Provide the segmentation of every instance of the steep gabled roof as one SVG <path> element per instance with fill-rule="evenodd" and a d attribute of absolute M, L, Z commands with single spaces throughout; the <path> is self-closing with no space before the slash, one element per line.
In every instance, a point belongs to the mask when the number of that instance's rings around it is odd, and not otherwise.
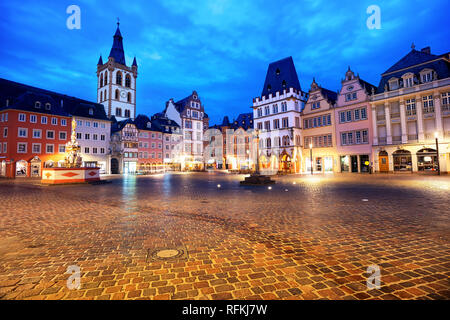
<path fill-rule="evenodd" d="M 360 84 L 365 90 L 367 94 L 371 94 L 372 90 L 372 89 L 376 91 L 377 87 L 374 85 L 368 82 L 361 79 L 358 80 Z"/>
<path fill-rule="evenodd" d="M 337 99 L 337 92 L 332 91 L 328 89 L 320 87 L 320 90 L 325 99 L 326 99 L 334 105 Z"/>
<path fill-rule="evenodd" d="M 250 113 L 242 113 L 238 115 L 238 116 L 233 123 L 232 126 L 236 129 L 241 127 L 242 128 L 245 130 L 248 130 L 249 128 L 253 128 L 253 114 L 252 112 Z"/>
<path fill-rule="evenodd" d="M 274 94 L 277 92 L 283 92 L 283 90 L 291 87 L 297 90 L 301 90 L 301 89 L 294 63 L 291 56 L 275 62 L 269 64 L 264 85 L 261 96 L 266 96 L 270 94 L 270 93 Z"/>

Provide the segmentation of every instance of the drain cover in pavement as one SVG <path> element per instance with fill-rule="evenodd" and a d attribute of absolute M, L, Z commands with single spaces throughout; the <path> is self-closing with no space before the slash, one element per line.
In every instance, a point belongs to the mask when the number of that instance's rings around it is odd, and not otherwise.
<path fill-rule="evenodd" d="M 183 259 L 187 259 L 188 257 L 187 249 L 184 247 L 178 247 L 174 248 L 164 248 L 152 249 L 148 249 L 147 258 L 147 260 L 153 261 L 164 260 L 168 260 L 177 259 L 175 260 Z"/>

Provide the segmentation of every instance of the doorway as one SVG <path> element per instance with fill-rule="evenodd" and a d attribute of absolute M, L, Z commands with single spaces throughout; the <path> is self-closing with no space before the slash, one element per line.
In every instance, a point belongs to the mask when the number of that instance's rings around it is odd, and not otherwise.
<path fill-rule="evenodd" d="M 119 163 L 117 159 L 116 158 L 112 158 L 111 161 L 111 174 L 119 174 Z"/>
<path fill-rule="evenodd" d="M 351 158 L 351 172 L 358 172 L 358 159 L 357 161 L 358 157 L 356 155 L 352 155 Z"/>
<path fill-rule="evenodd" d="M 394 172 L 412 172 L 412 159 L 411 152 L 407 150 L 398 150 L 393 153 L 394 167 Z"/>
<path fill-rule="evenodd" d="M 31 160 L 31 177 L 41 177 L 41 160 L 37 157 L 36 157 Z"/>
<path fill-rule="evenodd" d="M 379 156 L 379 171 L 385 173 L 389 172 L 389 166 L 388 157 L 388 153 L 385 151 L 380 151 Z"/>
<path fill-rule="evenodd" d="M 27 177 L 28 165 L 27 161 L 21 160 L 16 163 L 16 177 Z"/>

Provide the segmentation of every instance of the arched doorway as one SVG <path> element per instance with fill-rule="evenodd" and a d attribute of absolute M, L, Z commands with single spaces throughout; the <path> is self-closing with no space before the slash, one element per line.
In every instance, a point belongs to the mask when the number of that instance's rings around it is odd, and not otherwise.
<path fill-rule="evenodd" d="M 379 171 L 381 172 L 385 172 L 385 173 L 389 172 L 389 168 L 388 153 L 385 151 L 380 151 L 379 154 Z"/>
<path fill-rule="evenodd" d="M 31 172 L 30 176 L 33 177 L 41 177 L 41 161 L 39 157 L 36 156 L 30 161 L 31 165 Z"/>
<path fill-rule="evenodd" d="M 412 172 L 412 159 L 411 152 L 407 150 L 401 149 L 394 152 L 393 155 L 394 168 L 394 172 Z"/>
<path fill-rule="evenodd" d="M 437 172 L 438 168 L 437 159 L 437 153 L 435 149 L 428 148 L 424 148 L 424 149 L 419 150 L 416 155 L 417 155 L 417 159 L 418 171 L 421 172 Z"/>
<path fill-rule="evenodd" d="M 119 174 L 119 163 L 117 159 L 116 158 L 112 158 L 111 161 L 111 174 Z"/>
<path fill-rule="evenodd" d="M 282 172 L 286 173 L 290 173 L 291 169 L 291 157 L 287 154 L 286 153 L 282 155 L 281 160 L 281 164 L 280 168 Z"/>
<path fill-rule="evenodd" d="M 16 174 L 15 172 L 16 177 L 27 177 L 28 169 L 28 162 L 24 160 L 21 160 L 16 162 Z"/>

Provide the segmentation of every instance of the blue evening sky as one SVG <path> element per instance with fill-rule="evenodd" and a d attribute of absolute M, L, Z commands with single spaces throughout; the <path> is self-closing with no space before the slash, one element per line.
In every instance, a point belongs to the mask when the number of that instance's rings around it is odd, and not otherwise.
<path fill-rule="evenodd" d="M 167 100 L 171 98 L 178 100 L 197 90 L 211 119 L 211 125 L 220 122 L 225 114 L 234 119 L 239 113 L 251 111 L 252 98 L 261 94 L 268 63 L 289 56 L 293 57 L 302 88 L 307 91 L 314 76 L 319 84 L 334 91 L 338 89 L 348 65 L 365 80 L 378 85 L 380 74 L 411 50 L 411 43 L 415 42 L 416 50 L 430 45 L 432 53 L 440 54 L 450 50 L 449 1 L 363 1 L 300 1 L 198 0 L 105 1 L 95 0 L 54 1 L 4 0 L 0 2 L 0 77 L 93 101 L 96 101 L 96 66 L 100 52 L 105 62 L 110 51 L 116 26 L 116 17 L 120 17 L 120 28 L 123 36 L 127 65 L 136 55 L 139 68 L 137 95 L 137 112 L 151 115 L 163 109 Z M 81 30 L 69 30 L 66 26 L 66 7 L 76 3 L 81 9 Z M 377 4 L 381 10 L 381 30 L 369 30 L 366 25 L 368 5 Z"/>

